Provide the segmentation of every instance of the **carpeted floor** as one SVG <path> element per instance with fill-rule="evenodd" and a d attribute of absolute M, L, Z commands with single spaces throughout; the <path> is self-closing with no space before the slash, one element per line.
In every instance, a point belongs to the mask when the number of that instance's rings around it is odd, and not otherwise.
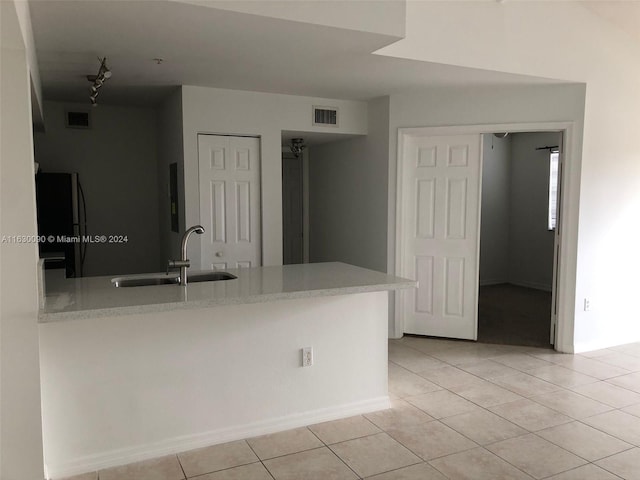
<path fill-rule="evenodd" d="M 532 346 L 550 348 L 551 293 L 539 290 L 507 284 L 480 287 L 479 294 L 478 341 L 485 343 Z"/>

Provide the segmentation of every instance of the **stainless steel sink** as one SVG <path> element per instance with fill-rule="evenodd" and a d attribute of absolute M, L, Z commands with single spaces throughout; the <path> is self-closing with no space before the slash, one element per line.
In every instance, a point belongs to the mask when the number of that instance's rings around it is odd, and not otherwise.
<path fill-rule="evenodd" d="M 187 278 L 188 283 L 229 280 L 236 279 L 236 276 L 226 272 L 214 271 L 216 272 L 209 272 L 189 274 Z"/>
<path fill-rule="evenodd" d="M 176 275 L 155 274 L 146 274 L 148 275 L 126 276 L 113 278 L 111 282 L 114 287 L 137 287 L 142 286 L 175 285 L 180 284 L 180 277 Z M 234 275 L 226 272 L 213 271 L 215 272 L 206 272 L 190 274 L 188 277 L 188 283 L 231 280 L 238 278 Z"/>
<path fill-rule="evenodd" d="M 180 280 L 178 276 L 172 276 L 162 275 L 164 276 L 150 277 L 117 277 L 112 279 L 111 281 L 114 287 L 127 287 L 148 286 L 152 286 L 172 284 L 179 284 Z"/>

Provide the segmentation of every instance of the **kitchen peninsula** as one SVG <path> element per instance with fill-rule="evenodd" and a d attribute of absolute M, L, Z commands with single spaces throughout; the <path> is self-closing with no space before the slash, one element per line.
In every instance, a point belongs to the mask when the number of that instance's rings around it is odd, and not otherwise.
<path fill-rule="evenodd" d="M 237 279 L 189 284 L 114 288 L 110 276 L 60 280 L 47 276 L 45 297 L 40 313 L 42 398 L 45 459 L 50 477 L 70 475 L 219 443 L 388 408 L 387 369 L 388 291 L 416 287 L 416 282 L 340 263 L 324 263 L 226 270 Z M 303 368 L 302 348 L 313 348 L 313 365 Z"/>

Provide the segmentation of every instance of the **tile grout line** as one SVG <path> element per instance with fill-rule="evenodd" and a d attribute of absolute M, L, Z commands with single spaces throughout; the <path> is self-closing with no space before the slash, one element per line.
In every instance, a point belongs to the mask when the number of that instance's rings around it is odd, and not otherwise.
<path fill-rule="evenodd" d="M 268 468 L 264 463 L 263 459 L 261 458 L 260 457 L 248 441 L 245 438 L 245 442 L 261 464 L 268 474 L 273 480 L 275 480 L 275 478 L 271 471 Z M 275 457 L 273 458 L 277 458 L 279 457 Z M 256 463 L 258 462 L 253 462 Z"/>
<path fill-rule="evenodd" d="M 635 446 L 632 448 L 624 450 L 623 452 L 619 452 L 615 454 L 610 455 L 601 459 L 597 460 L 598 462 L 608 458 L 610 458 L 617 455 L 635 449 L 633 448 L 638 449 L 639 447 Z M 624 477 L 621 477 L 613 472 L 612 472 L 605 467 L 603 466 L 598 465 L 594 462 L 592 462 L 593 465 L 604 470 L 609 473 L 625 480 Z"/>
<path fill-rule="evenodd" d="M 544 480 L 549 479 L 557 475 L 562 474 L 563 474 L 574 471 L 587 466 L 593 466 L 596 468 L 603 468 L 590 461 L 589 463 L 575 467 L 571 468 L 571 469 L 544 477 L 540 480 Z M 605 469 L 601 469 L 608 473 L 610 473 L 615 477 L 622 480 L 626 480 L 613 473 Z"/>
<path fill-rule="evenodd" d="M 445 424 L 438 419 L 434 419 L 434 420 L 426 422 L 421 423 L 418 425 L 423 425 L 435 422 L 439 423 L 445 427 L 450 429 L 473 443 L 475 445 L 472 447 L 463 449 L 461 451 L 438 456 L 431 459 L 426 459 L 424 458 L 416 452 L 386 431 L 383 432 L 419 458 L 426 463 L 439 458 L 443 458 L 447 456 L 468 451 L 482 446 L 475 441 L 460 432 Z"/>
<path fill-rule="evenodd" d="M 350 466 L 332 449 L 330 445 L 325 445 L 328 450 L 343 464 L 355 475 L 357 479 L 362 479 L 365 478 L 361 476 Z M 359 437 L 362 438 L 364 437 Z"/>
<path fill-rule="evenodd" d="M 600 432 L 611 436 L 619 440 L 632 445 L 637 448 L 640 448 L 640 442 L 637 444 L 631 442 L 623 439 L 617 436 L 607 432 L 603 430 L 598 426 L 590 425 L 587 423 L 580 420 L 576 420 Z M 639 418 L 636 416 L 623 411 L 622 409 L 615 409 L 605 412 L 604 412 L 587 417 L 586 416 L 583 420 L 589 419 L 601 415 L 610 413 L 614 411 L 618 411 L 621 413 L 629 415 L 635 418 Z"/>
<path fill-rule="evenodd" d="M 188 479 L 188 478 L 185 471 L 183 465 L 182 467 L 182 462 L 181 462 L 178 454 L 175 454 L 175 456 L 181 469 L 185 480 Z"/>
<path fill-rule="evenodd" d="M 478 448 L 479 448 L 503 462 L 519 471 L 529 478 L 534 479 L 536 478 L 526 472 L 520 468 L 512 464 L 498 455 L 492 452 L 483 446 L 481 444 Z M 460 452 L 444 456 L 438 457 L 438 459 L 441 459 L 461 453 L 467 452 L 474 449 L 469 449 L 462 452 Z M 431 464 L 430 460 L 429 463 L 433 468 L 435 468 L 444 475 L 444 472 L 441 472 L 436 466 Z M 432 460 L 437 460 L 436 458 Z"/>
<path fill-rule="evenodd" d="M 601 460 L 618 454 L 638 447 L 638 446 L 624 440 L 594 427 L 578 420 L 573 421 L 568 423 L 579 423 L 589 428 L 593 428 L 593 429 L 625 444 L 629 445 L 631 446 L 620 451 L 592 461 L 583 457 L 576 453 L 570 451 L 558 444 L 553 441 L 540 436 L 538 433 L 544 430 L 547 430 L 551 428 L 557 428 L 555 427 L 549 427 L 541 430 L 537 432 L 532 432 L 532 433 L 549 442 L 581 458 L 590 463 L 594 463 Z M 557 426 L 569 425 L 567 424 L 562 424 Z"/>

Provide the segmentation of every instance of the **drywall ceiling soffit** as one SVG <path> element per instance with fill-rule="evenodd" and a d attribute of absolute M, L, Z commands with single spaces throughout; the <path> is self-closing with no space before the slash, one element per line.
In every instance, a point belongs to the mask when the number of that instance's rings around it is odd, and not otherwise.
<path fill-rule="evenodd" d="M 99 94 L 98 103 L 134 105 L 156 105 L 178 84 L 343 99 L 363 99 L 438 86 L 464 86 L 558 83 L 544 79 L 371 54 L 393 40 L 387 35 L 309 24 L 170 1 L 115 1 L 31 0 L 32 20 L 45 100 L 88 102 L 87 74 L 95 73 L 99 67 L 98 56 L 107 56 L 113 76 Z M 152 59 L 161 57 L 165 61 L 159 65 Z"/>
<path fill-rule="evenodd" d="M 245 0 L 241 1 L 233 0 L 173 0 L 173 1 L 250 14 L 299 22 L 386 35 L 399 39 L 404 36 L 406 27 L 406 0 L 296 0 Z"/>
<path fill-rule="evenodd" d="M 42 104 L 42 93 L 41 93 L 39 72 L 35 60 L 35 49 L 33 46 L 33 40 L 28 9 L 28 6 L 22 2 L 14 2 L 0 1 L 0 18 L 2 21 L 0 27 L 1 38 L 0 41 L 3 49 L 24 51 L 28 64 L 30 76 L 31 108 L 33 125 L 36 131 L 42 131 L 44 127 Z"/>
<path fill-rule="evenodd" d="M 28 1 L 18 1 L 14 3 L 24 42 L 27 61 L 29 69 L 31 88 L 32 115 L 34 127 L 38 131 L 44 130 L 43 109 L 43 98 L 39 67 L 37 60 L 37 56 L 29 6 Z"/>
<path fill-rule="evenodd" d="M 2 49 L 13 50 L 23 50 L 25 48 L 17 12 L 15 5 L 11 2 L 0 2 L 0 44 Z"/>
<path fill-rule="evenodd" d="M 407 5 L 407 30 L 404 38 L 379 50 L 375 54 L 409 59 L 444 63 L 463 67 L 488 69 L 520 75 L 553 78 L 569 83 L 583 83 L 598 79 L 604 71 L 607 75 L 628 75 L 629 67 L 637 64 L 639 55 L 637 43 L 622 32 L 627 31 L 640 36 L 640 1 L 547 1 L 525 0 L 493 1 L 447 1 L 410 1 Z"/>

